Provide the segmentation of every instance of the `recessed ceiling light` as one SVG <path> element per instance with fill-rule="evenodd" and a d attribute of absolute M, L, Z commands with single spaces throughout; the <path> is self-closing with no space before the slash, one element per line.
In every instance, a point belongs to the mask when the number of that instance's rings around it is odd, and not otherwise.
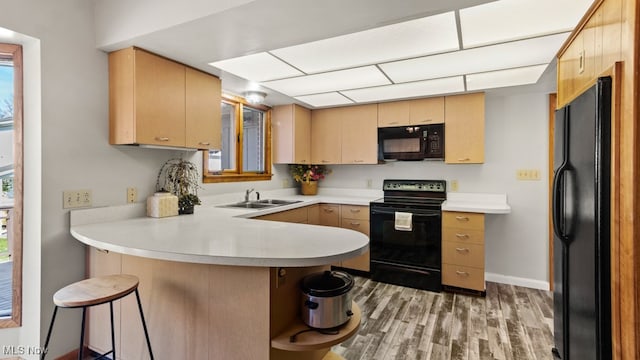
<path fill-rule="evenodd" d="M 296 97 L 294 98 L 298 100 L 306 103 L 314 107 L 336 106 L 339 105 L 351 104 L 354 102 L 339 93 L 335 92 L 330 92 L 332 93 L 328 93 L 309 95 L 305 95 Z"/>
<path fill-rule="evenodd" d="M 521 85 L 532 84 L 536 83 L 547 67 L 548 64 L 534 66 L 502 70 L 476 74 L 470 74 L 466 76 L 467 89 L 470 91 Z"/>
<path fill-rule="evenodd" d="M 464 92 L 464 82 L 462 76 L 454 77 L 407 83 L 382 86 L 354 90 L 344 91 L 341 93 L 357 102 L 370 102 L 406 98 L 426 96 L 437 94 L 442 94 L 460 92 Z"/>
<path fill-rule="evenodd" d="M 424 57 L 382 64 L 380 66 L 387 76 L 397 83 L 452 76 L 526 66 L 541 64 L 548 64 L 554 57 L 560 47 L 570 33 L 559 34 L 495 45 Z"/>
<path fill-rule="evenodd" d="M 265 81 L 303 75 L 303 73 L 271 55 L 265 52 L 229 59 L 210 63 L 208 64 L 227 72 L 248 80 L 258 81 Z"/>
<path fill-rule="evenodd" d="M 464 48 L 473 47 L 501 42 L 566 31 L 570 31 L 574 28 L 591 5 L 594 0 L 538 0 L 532 1 L 510 0 L 500 0 L 460 10 L 461 31 Z"/>
<path fill-rule="evenodd" d="M 374 66 L 363 67 L 350 69 L 298 77 L 267 82 L 262 83 L 261 85 L 291 96 L 305 95 L 359 88 L 388 84 L 391 82 Z"/>
<path fill-rule="evenodd" d="M 418 56 L 450 51 L 459 49 L 455 15 L 452 11 L 441 14 L 336 37 L 275 50 L 271 53 L 306 73 L 314 73 L 360 66 Z"/>

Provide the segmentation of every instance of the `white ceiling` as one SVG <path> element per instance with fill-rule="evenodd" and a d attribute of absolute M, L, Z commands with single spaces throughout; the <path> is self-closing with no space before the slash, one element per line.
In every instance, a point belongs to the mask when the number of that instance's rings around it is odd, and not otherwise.
<path fill-rule="evenodd" d="M 250 89 L 258 89 L 267 92 L 266 104 L 273 105 L 295 102 L 312 107 L 319 107 L 416 97 L 536 83 L 568 35 L 591 4 L 593 0 L 395 0 L 328 0 L 321 2 L 313 0 L 181 0 L 134 0 L 138 6 L 130 7 L 131 0 L 94 0 L 96 11 L 96 36 L 98 47 L 106 51 L 135 45 L 220 76 L 224 90 L 238 94 Z M 126 11 L 128 16 L 118 17 L 118 13 Z"/>

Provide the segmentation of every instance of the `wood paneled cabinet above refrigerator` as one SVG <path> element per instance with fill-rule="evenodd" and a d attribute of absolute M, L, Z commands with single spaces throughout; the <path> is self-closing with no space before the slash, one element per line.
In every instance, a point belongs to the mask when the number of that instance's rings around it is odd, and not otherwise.
<path fill-rule="evenodd" d="M 218 78 L 187 66 L 134 47 L 109 53 L 109 92 L 110 144 L 121 144 L 153 145 L 202 149 L 213 149 L 221 147 L 221 84 Z"/>
<path fill-rule="evenodd" d="M 423 125 L 445 123 L 445 114 L 444 97 L 433 97 L 420 99 L 379 103 L 378 106 L 378 127 L 388 127 L 412 125 Z"/>

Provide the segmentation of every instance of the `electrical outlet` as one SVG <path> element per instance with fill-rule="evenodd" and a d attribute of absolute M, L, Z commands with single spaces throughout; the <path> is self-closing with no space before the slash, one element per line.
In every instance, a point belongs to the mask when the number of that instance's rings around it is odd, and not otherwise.
<path fill-rule="evenodd" d="M 367 179 L 366 182 L 366 187 L 369 189 L 373 188 L 372 187 L 372 179 Z"/>
<path fill-rule="evenodd" d="M 458 180 L 451 180 L 450 186 L 450 190 L 453 192 L 457 192 L 458 190 Z"/>
<path fill-rule="evenodd" d="M 130 187 L 128 188 L 127 189 L 127 203 L 135 203 L 137 200 L 137 189 L 134 187 Z"/>
<path fill-rule="evenodd" d="M 63 191 L 63 209 L 76 208 L 88 207 L 92 206 L 92 194 L 91 190 L 84 189 L 82 190 L 71 190 Z"/>
<path fill-rule="evenodd" d="M 516 176 L 517 180 L 540 180 L 540 175 L 541 171 L 538 169 L 517 169 L 516 172 Z"/>

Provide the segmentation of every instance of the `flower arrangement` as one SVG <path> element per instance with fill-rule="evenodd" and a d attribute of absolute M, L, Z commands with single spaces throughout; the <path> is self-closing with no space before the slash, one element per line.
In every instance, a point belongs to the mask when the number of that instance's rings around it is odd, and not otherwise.
<path fill-rule="evenodd" d="M 304 182 L 308 183 L 311 181 L 318 181 L 325 178 L 325 176 L 331 173 L 330 169 L 323 165 L 309 165 L 291 164 L 290 168 L 293 179 L 297 182 Z"/>
<path fill-rule="evenodd" d="M 178 197 L 179 205 L 179 212 L 182 214 L 193 213 L 193 206 L 202 204 L 201 203 L 196 191 L 200 188 L 199 183 L 199 174 L 197 166 L 192 162 L 181 159 L 171 159 L 163 164 L 158 174 L 156 184 L 156 191 L 165 191 L 173 194 Z"/>

